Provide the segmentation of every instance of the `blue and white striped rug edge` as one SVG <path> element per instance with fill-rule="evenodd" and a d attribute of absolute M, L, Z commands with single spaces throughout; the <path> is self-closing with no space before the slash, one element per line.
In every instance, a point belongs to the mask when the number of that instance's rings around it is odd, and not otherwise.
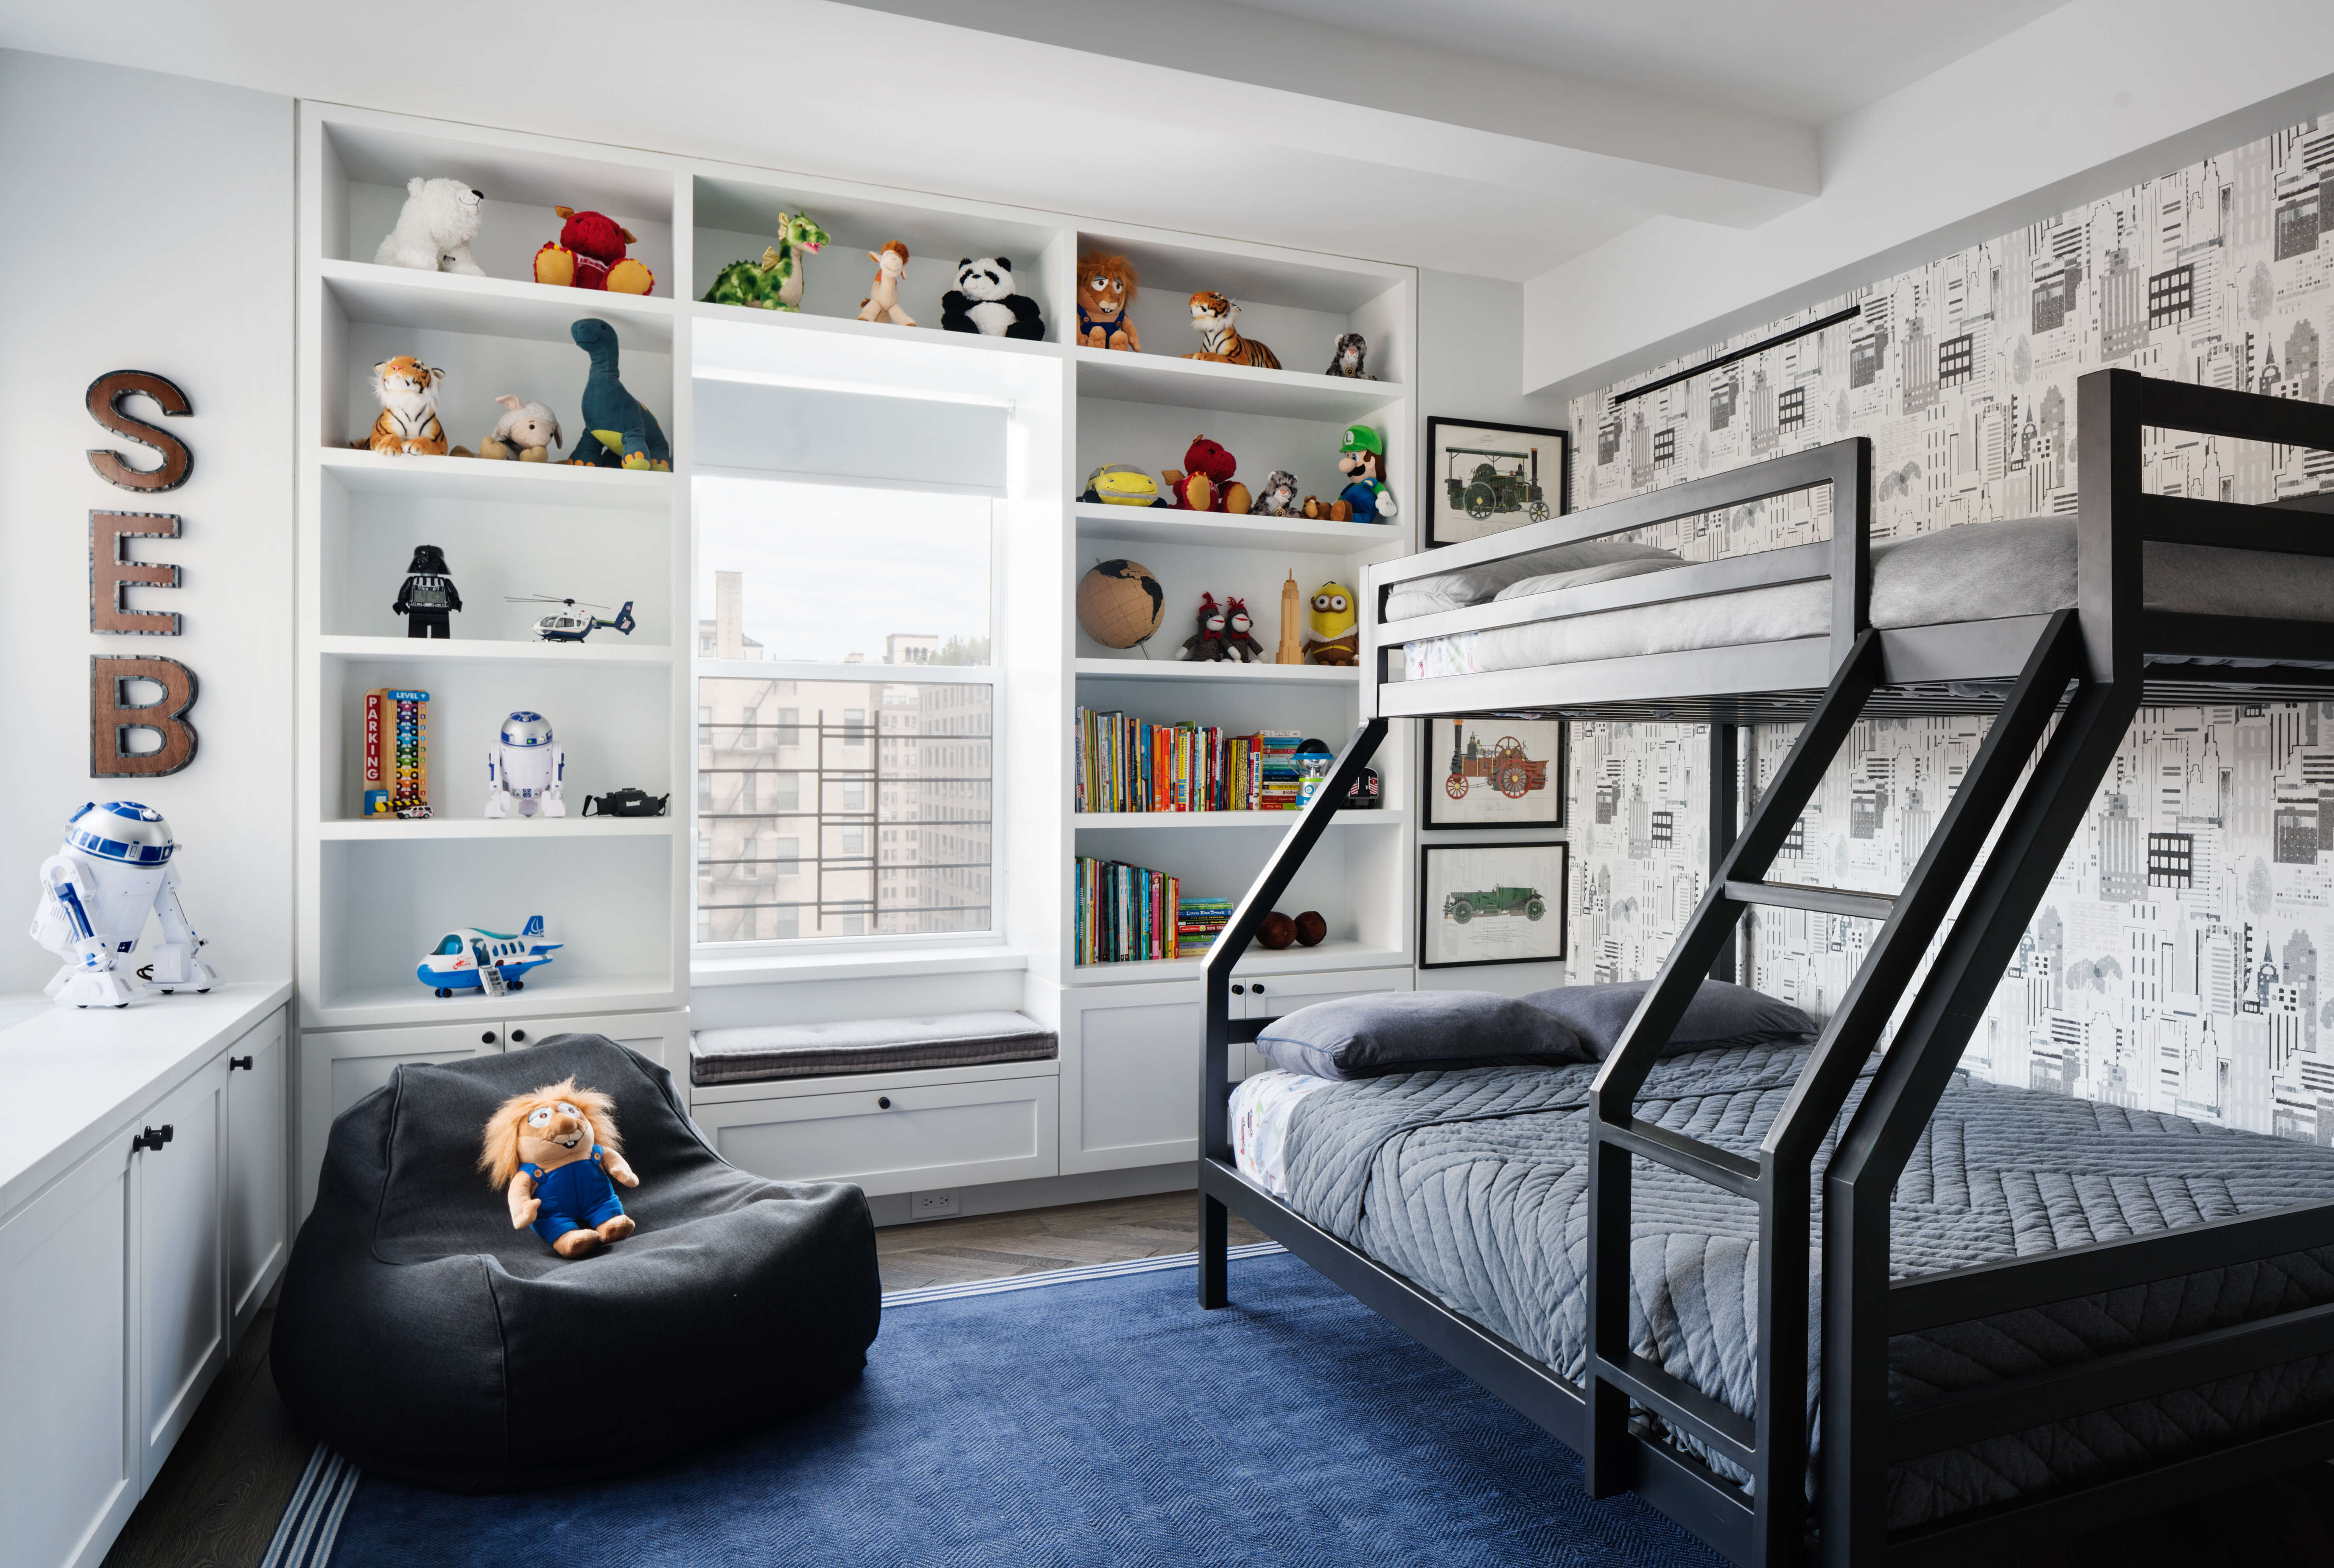
<path fill-rule="evenodd" d="M 258 1568 L 327 1568 L 341 1523 L 362 1478 L 362 1470 L 321 1442 L 315 1448 Z M 1181 1253 L 1146 1258 L 1061 1269 L 965 1284 L 931 1286 L 887 1294 L 882 1299 L 884 1309 L 1195 1266 L 1197 1253 Z M 1280 1244 L 1268 1241 L 1230 1248 L 1233 1260 L 1283 1253 Z"/>

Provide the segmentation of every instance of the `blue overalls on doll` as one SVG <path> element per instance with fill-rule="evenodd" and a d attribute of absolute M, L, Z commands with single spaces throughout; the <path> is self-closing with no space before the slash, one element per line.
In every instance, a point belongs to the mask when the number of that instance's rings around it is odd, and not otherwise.
<path fill-rule="evenodd" d="M 564 1236 L 576 1230 L 596 1230 L 603 1225 L 626 1212 L 601 1160 L 607 1151 L 594 1143 L 589 1158 L 546 1170 L 529 1162 L 519 1168 L 533 1179 L 540 1211 L 530 1227 L 546 1245 L 555 1244 Z"/>

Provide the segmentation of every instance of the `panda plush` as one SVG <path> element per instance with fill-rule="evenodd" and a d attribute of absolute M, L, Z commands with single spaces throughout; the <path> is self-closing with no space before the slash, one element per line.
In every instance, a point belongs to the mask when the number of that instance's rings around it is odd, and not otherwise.
<path fill-rule="evenodd" d="M 942 330 L 1040 341 L 1045 331 L 1037 302 L 1017 292 L 1009 257 L 961 258 L 953 288 L 942 294 Z"/>

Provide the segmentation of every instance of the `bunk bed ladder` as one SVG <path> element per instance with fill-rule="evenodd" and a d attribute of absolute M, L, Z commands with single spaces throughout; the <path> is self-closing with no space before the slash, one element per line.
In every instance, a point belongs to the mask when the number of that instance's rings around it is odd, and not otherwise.
<path fill-rule="evenodd" d="M 2084 681 L 2084 645 L 2077 615 L 2061 611 L 2044 623 L 2004 704 L 1902 890 L 1894 896 L 1768 880 L 1790 832 L 1857 725 L 1885 672 L 1879 633 L 1860 631 L 1769 789 L 1763 794 L 1598 1076 L 1591 1095 L 1587 1485 L 1595 1496 L 1629 1487 L 1635 1461 L 1628 1429 L 1633 1400 L 1751 1476 L 1750 1562 L 1778 1566 L 1800 1561 L 1808 1528 L 1809 1265 L 1813 1164 L 1841 1107 L 2002 814 L 2070 683 Z M 1877 921 L 1880 928 L 1753 1160 L 1635 1116 L 1635 1098 L 1701 983 L 1731 943 L 1741 915 L 1756 907 L 1792 909 Z M 1631 1350 L 1631 1161 L 1639 1155 L 1757 1203 L 1759 1212 L 1756 1415 L 1746 1418 Z"/>

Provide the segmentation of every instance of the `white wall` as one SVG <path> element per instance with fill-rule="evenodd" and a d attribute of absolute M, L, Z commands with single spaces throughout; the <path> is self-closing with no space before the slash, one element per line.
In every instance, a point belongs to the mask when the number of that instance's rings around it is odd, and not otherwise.
<path fill-rule="evenodd" d="M 1567 409 L 1560 398 L 1520 393 L 1523 285 L 1517 283 L 1424 269 L 1420 276 L 1418 394 L 1415 400 L 1419 422 L 1413 450 L 1425 453 L 1425 419 L 1430 416 L 1566 428 Z M 1415 973 L 1419 988 L 1487 990 L 1517 995 L 1565 983 L 1566 964 L 1549 963 L 1420 969 Z M 1444 831 L 1419 835 L 1427 843 L 1493 843 L 1504 837 L 1567 837 L 1563 832 L 1541 835 Z M 1423 534 L 1431 476 L 1420 476 L 1413 489 L 1423 515 L 1413 521 Z M 1420 752 L 1413 722 L 1412 744 L 1404 749 L 1415 767 Z M 1410 780 L 1413 799 L 1420 785 Z"/>
<path fill-rule="evenodd" d="M 2212 130 L 2209 123 L 2309 85 L 2334 65 L 2334 9 L 2314 0 L 2226 0 L 2204 11 L 2180 0 L 2078 0 L 1825 128 L 1822 188 L 1818 197 L 1750 230 L 1660 216 L 1529 282 L 1521 385 L 1541 390 L 1582 377 L 1615 380 L 1614 364 L 1687 332 L 1724 331 L 1735 312 L 1770 320 L 1797 306 L 1779 298 L 1851 265 L 1876 276 L 2035 219 L 2300 119 L 2282 109 L 2243 130 Z M 1951 226 L 1987 213 L 1979 231 L 1951 237 Z M 2100 170 L 2089 190 L 2049 190 Z M 2147 149 L 2148 167 L 2103 168 Z M 1895 246 L 1918 243 L 1921 254 L 1883 262 Z M 2046 191 L 2032 212 L 1997 212 Z M 1652 357 L 1685 351 L 1682 341 Z"/>
<path fill-rule="evenodd" d="M 0 420 L 11 450 L 0 471 L 0 668 L 10 695 L 0 771 L 0 992 L 38 988 L 56 963 L 23 935 L 39 862 L 59 847 L 63 819 L 89 799 L 140 799 L 165 813 L 177 835 L 188 909 L 227 979 L 282 978 L 292 969 L 292 473 L 294 111 L 292 100 L 185 79 L 0 50 L 0 145 L 10 149 L 0 207 L 14 217 L 0 265 Z M 170 656 L 194 669 L 201 692 L 188 717 L 201 738 L 194 764 L 169 778 L 92 780 L 89 775 L 89 659 L 92 654 Z M 149 467 L 151 455 L 100 429 L 83 411 L 84 390 L 98 374 L 123 368 L 157 371 L 185 390 L 194 412 L 167 424 L 194 452 L 193 476 L 180 489 L 148 495 L 100 481 L 82 453 L 103 445 Z M 89 630 L 89 510 L 172 511 L 184 518 L 182 539 L 139 541 L 136 557 L 182 566 L 181 590 L 132 590 L 133 607 L 181 612 L 182 637 L 99 636 Z M 141 399 L 130 410 L 160 423 Z"/>

